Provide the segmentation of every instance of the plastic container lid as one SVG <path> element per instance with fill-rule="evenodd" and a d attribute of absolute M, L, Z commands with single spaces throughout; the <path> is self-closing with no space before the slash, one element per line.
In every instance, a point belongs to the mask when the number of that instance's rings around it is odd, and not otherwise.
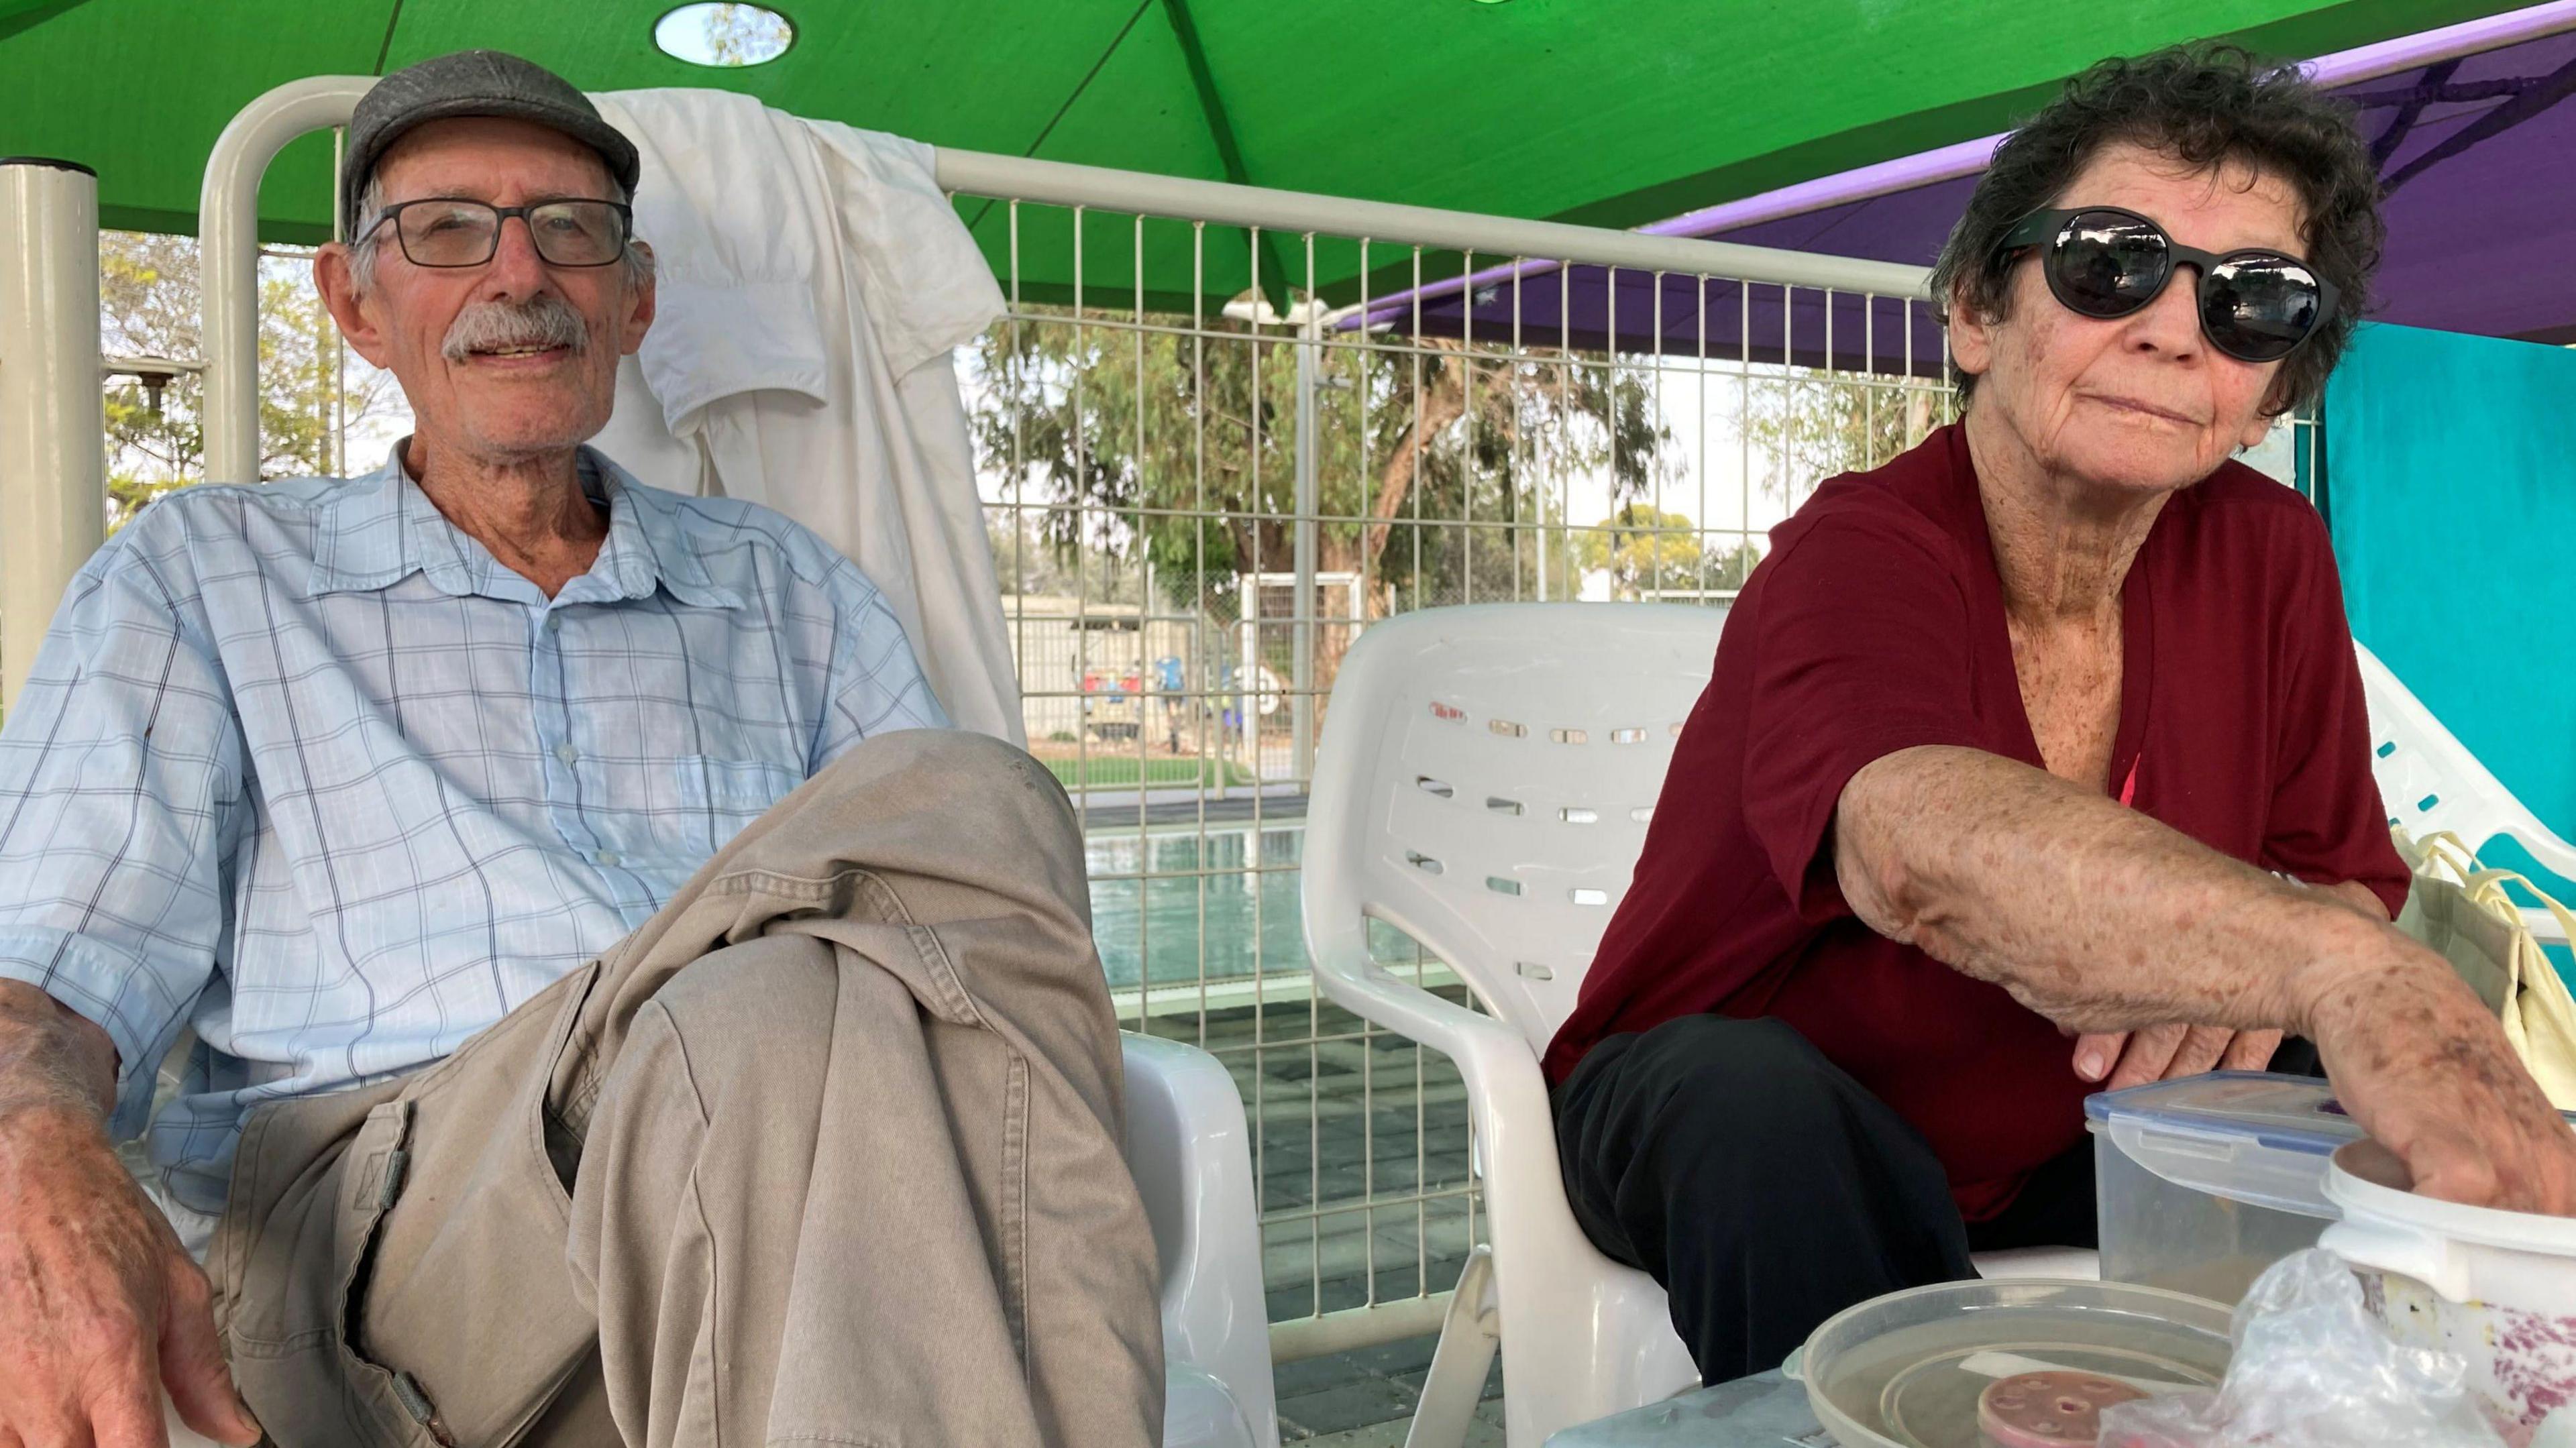
<path fill-rule="evenodd" d="M 2311 1077 L 2250 1072 L 2220 1072 L 2093 1095 L 2085 1109 L 2091 1128 L 2149 1171 L 2177 1185 L 2250 1205 L 2330 1220 L 2340 1214 L 2322 1190 L 2330 1155 L 2339 1147 L 2363 1137 L 2363 1131 L 2335 1102 L 2328 1082 Z"/>
<path fill-rule="evenodd" d="M 2171 1291 L 2118 1283 L 2017 1279 L 1948 1283 L 1902 1291 L 1849 1308 L 1818 1327 L 1783 1372 L 1805 1382 L 1812 1412 L 1843 1448 L 1994 1448 L 1977 1412 L 1980 1395 L 1997 1380 L 2037 1371 L 2070 1371 L 2113 1379 L 2151 1394 L 2216 1386 L 2223 1378 L 2232 1353 L 2229 1307 Z"/>

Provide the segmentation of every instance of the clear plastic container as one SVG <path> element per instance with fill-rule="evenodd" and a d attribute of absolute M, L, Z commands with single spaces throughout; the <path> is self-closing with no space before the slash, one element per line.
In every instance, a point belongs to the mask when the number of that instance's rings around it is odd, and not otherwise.
<path fill-rule="evenodd" d="M 2160 1287 L 2232 1304 L 2270 1264 L 2313 1245 L 2339 1214 L 2323 1192 L 2331 1152 L 2364 1133 L 2333 1101 L 2330 1085 L 2316 1078 L 2243 1072 L 2221 1072 L 2093 1096 L 2087 1103 L 2088 1126 L 2098 1139 L 2095 1156 L 2102 1274 L 2105 1280 Z"/>
<path fill-rule="evenodd" d="M 1840 1448 L 1994 1448 L 1978 1421 L 1980 1394 L 2000 1380 L 2032 1372 L 2068 1371 L 2111 1378 L 2149 1395 L 2219 1384 L 2232 1354 L 2227 1307 L 2180 1294 L 2121 1284 L 2020 1279 L 1949 1283 L 1894 1293 L 1853 1307 L 1820 1325 L 1782 1371 L 1805 1382 L 1812 1411 Z"/>

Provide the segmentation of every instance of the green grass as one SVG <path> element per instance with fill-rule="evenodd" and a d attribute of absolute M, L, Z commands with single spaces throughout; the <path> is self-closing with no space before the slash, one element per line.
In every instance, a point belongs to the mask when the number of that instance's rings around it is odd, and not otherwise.
<path fill-rule="evenodd" d="M 1191 757 L 1149 757 L 1142 761 L 1144 788 L 1210 788 L 1253 783 L 1251 773 L 1237 762 L 1195 759 Z M 1085 759 L 1048 759 L 1045 764 L 1069 790 L 1139 787 L 1139 761 L 1134 755 L 1095 755 Z"/>

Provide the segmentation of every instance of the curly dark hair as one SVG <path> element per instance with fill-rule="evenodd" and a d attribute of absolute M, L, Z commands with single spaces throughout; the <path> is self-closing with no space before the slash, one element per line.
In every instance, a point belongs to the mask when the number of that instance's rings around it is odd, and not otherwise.
<path fill-rule="evenodd" d="M 1999 146 L 1933 268 L 1932 295 L 1993 321 L 2007 315 L 2009 260 L 1996 254 L 2007 232 L 2028 213 L 2071 201 L 2062 192 L 2105 147 L 2122 143 L 2141 146 L 2209 171 L 2234 161 L 2290 183 L 2304 216 L 2304 260 L 2341 294 L 2337 309 L 2280 367 L 2264 404 L 2267 416 L 2289 412 L 2315 401 L 2349 339 L 2385 242 L 2377 170 L 2354 125 L 2352 110 L 2290 66 L 2264 62 L 2240 47 L 2204 43 L 2172 47 L 2137 58 L 2107 58 L 2070 80 L 2060 97 L 2029 119 Z M 1977 379 L 1960 371 L 1953 356 L 1949 371 L 1964 403 Z"/>

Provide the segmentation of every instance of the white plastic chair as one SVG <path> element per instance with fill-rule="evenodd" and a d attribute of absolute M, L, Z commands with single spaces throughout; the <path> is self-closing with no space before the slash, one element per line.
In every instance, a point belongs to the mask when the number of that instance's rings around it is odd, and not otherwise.
<path fill-rule="evenodd" d="M 1126 1156 L 1151 1221 L 1162 1273 L 1162 1312 L 1167 1378 L 1164 1448 L 1277 1448 L 1279 1441 L 1250 1140 L 1242 1098 L 1224 1066 L 1205 1050 L 1177 1042 L 1127 1033 L 1124 1038 Z"/>
<path fill-rule="evenodd" d="M 2512 793 L 2365 647 L 2356 645 L 2371 730 L 2374 774 L 2389 821 L 2416 837 L 2449 831 L 2475 852 L 2500 835 L 2511 838 L 2546 869 L 2576 880 L 2576 847 L 2558 836 Z M 2565 936 L 2547 910 L 2527 909 L 2524 917 L 2543 942 L 2564 942 Z"/>
<path fill-rule="evenodd" d="M 1507 604 L 1421 611 L 1373 626 L 1344 657 L 1328 706 L 1309 809 L 1303 869 L 1303 924 L 1319 988 L 1341 1006 L 1453 1058 L 1466 1084 L 1491 1245 L 1472 1254 L 1455 1292 L 1408 1441 L 1409 1448 L 1461 1443 L 1498 1340 L 1504 1363 L 1506 1437 L 1512 1448 L 1537 1448 L 1551 1433 L 1696 1387 L 1699 1378 L 1653 1279 L 1600 1255 L 1574 1221 L 1564 1193 L 1539 1055 L 1568 1012 L 1609 917 L 1626 890 L 1680 727 L 1708 682 L 1724 613 L 1690 605 Z M 1371 962 L 1367 918 L 1396 925 L 1453 969 L 1491 1014 L 1480 1014 L 1425 991 Z M 2093 1253 L 2056 1249 L 1979 1260 L 1990 1276 L 2094 1276 Z"/>
<path fill-rule="evenodd" d="M 1178 1042 L 1124 1034 L 1126 1149 L 1156 1240 L 1163 1281 L 1161 1307 L 1167 1363 L 1164 1448 L 1279 1448 L 1248 1130 L 1239 1094 L 1224 1067 L 1209 1053 Z M 167 1419 L 172 1448 L 217 1448 L 187 1430 L 171 1411 Z"/>

